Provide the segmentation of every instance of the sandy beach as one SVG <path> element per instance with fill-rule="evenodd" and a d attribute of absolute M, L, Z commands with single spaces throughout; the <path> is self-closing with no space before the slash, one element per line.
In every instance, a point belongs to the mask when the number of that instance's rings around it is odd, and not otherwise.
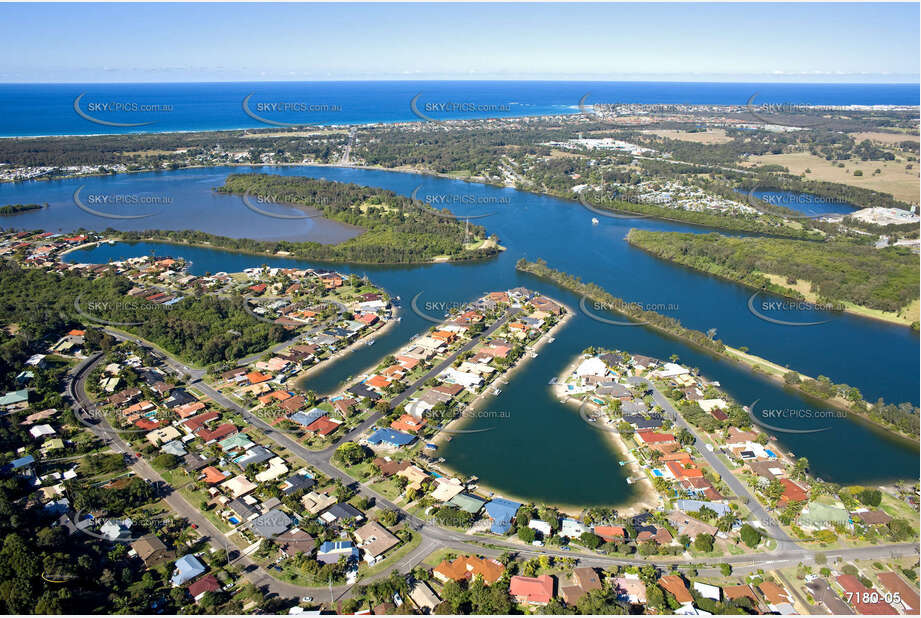
<path fill-rule="evenodd" d="M 656 510 L 661 505 L 661 499 L 648 476 L 635 462 L 625 466 L 630 473 L 629 477 L 635 479 L 631 485 L 638 493 L 628 503 L 611 506 L 618 511 L 619 516 L 631 516 L 649 510 Z M 573 359 L 560 375 L 558 384 L 549 386 L 557 399 L 572 407 L 577 416 L 579 408 L 583 405 L 582 401 L 570 396 L 567 392 L 563 381 L 571 374 L 583 359 L 582 354 Z M 607 436 L 609 443 L 622 461 L 635 461 L 630 452 L 630 447 L 619 432 L 603 430 L 604 425 L 598 423 L 597 428 Z M 594 413 L 602 413 L 602 409 L 590 401 L 584 404 Z M 639 473 L 633 472 L 639 469 Z"/>

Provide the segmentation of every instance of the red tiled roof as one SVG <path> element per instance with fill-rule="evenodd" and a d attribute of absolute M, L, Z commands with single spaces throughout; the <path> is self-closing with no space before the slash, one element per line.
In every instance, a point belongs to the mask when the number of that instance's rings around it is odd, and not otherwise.
<path fill-rule="evenodd" d="M 509 594 L 522 602 L 531 603 L 544 604 L 548 603 L 552 600 L 554 593 L 554 586 L 555 582 L 552 576 L 544 574 L 537 577 L 512 576 L 509 587 Z"/>
<path fill-rule="evenodd" d="M 849 603 L 857 609 L 858 613 L 866 615 L 893 615 L 897 613 L 893 607 L 881 599 L 875 603 L 865 603 L 861 599 L 866 598 L 865 595 L 870 595 L 874 593 L 862 584 L 854 575 L 843 574 L 836 578 L 839 585 L 847 592 L 853 595 Z"/>
<path fill-rule="evenodd" d="M 426 425 L 427 421 L 423 420 L 419 420 L 408 414 L 403 414 L 400 418 L 392 422 L 390 426 L 394 429 L 400 431 L 407 431 L 418 432 Z"/>
<path fill-rule="evenodd" d="M 160 425 L 159 421 L 152 421 L 146 418 L 143 418 L 138 420 L 134 423 L 138 428 L 146 430 L 152 430 L 158 428 Z"/>
<path fill-rule="evenodd" d="M 900 576 L 893 572 L 885 572 L 878 575 L 879 580 L 890 592 L 899 594 L 903 605 L 908 611 L 917 612 L 921 607 L 921 600 L 917 591 L 905 582 Z"/>
<path fill-rule="evenodd" d="M 227 476 L 217 468 L 213 466 L 208 466 L 202 470 L 205 476 L 205 481 L 209 484 L 216 484 L 226 480 Z"/>
<path fill-rule="evenodd" d="M 620 526 L 595 526 L 593 529 L 593 533 L 607 541 L 612 541 L 616 539 L 622 539 L 626 537 L 626 533 L 624 528 Z"/>
<path fill-rule="evenodd" d="M 433 569 L 434 573 L 446 579 L 452 580 L 471 579 L 475 576 L 480 576 L 486 584 L 492 585 L 504 574 L 505 567 L 499 562 L 493 559 L 481 558 L 474 556 L 461 556 L 452 561 L 444 560 Z"/>
<path fill-rule="evenodd" d="M 673 595 L 679 603 L 686 603 L 693 602 L 693 598 L 688 590 L 684 581 L 679 575 L 664 575 L 658 580 L 658 584 L 664 589 Z"/>
<path fill-rule="evenodd" d="M 256 384 L 267 381 L 271 379 L 271 375 L 264 374 L 260 372 L 251 372 L 245 375 L 251 384 Z"/>
<path fill-rule="evenodd" d="M 326 416 L 324 416 L 317 419 L 305 427 L 305 431 L 313 432 L 321 436 L 325 436 L 333 432 L 339 427 L 339 423 L 334 422 Z"/>
<path fill-rule="evenodd" d="M 219 412 L 215 410 L 211 410 L 185 420 L 182 424 L 191 431 L 194 432 L 197 430 L 209 421 L 216 419 L 220 416 Z"/>
<path fill-rule="evenodd" d="M 214 441 L 223 438 L 236 432 L 237 428 L 232 423 L 224 423 L 212 430 L 200 429 L 196 432 L 197 436 L 206 442 Z"/>
<path fill-rule="evenodd" d="M 208 574 L 188 586 L 188 593 L 194 598 L 207 592 L 216 592 L 220 590 L 220 585 L 213 574 Z"/>

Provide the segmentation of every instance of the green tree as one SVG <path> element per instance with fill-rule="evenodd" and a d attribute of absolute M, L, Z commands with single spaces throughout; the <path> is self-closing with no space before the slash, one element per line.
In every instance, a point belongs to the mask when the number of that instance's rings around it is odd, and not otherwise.
<path fill-rule="evenodd" d="M 694 545 L 697 550 L 704 552 L 712 552 L 714 547 L 714 538 L 712 535 L 701 533 L 694 539 Z"/>

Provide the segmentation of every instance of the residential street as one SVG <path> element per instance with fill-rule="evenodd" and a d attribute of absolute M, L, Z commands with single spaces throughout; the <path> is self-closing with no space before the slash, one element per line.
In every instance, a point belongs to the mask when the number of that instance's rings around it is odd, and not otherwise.
<path fill-rule="evenodd" d="M 584 566 L 608 567 L 614 565 L 655 565 L 662 568 L 681 563 L 712 564 L 729 563 L 737 573 L 747 573 L 761 569 L 770 570 L 814 562 L 814 551 L 799 547 L 788 537 L 773 552 L 701 559 L 685 558 L 624 559 L 583 551 L 569 551 L 548 547 L 536 547 L 492 536 L 471 535 L 443 528 L 431 521 L 424 521 L 408 513 L 365 485 L 354 480 L 329 462 L 335 448 L 316 451 L 308 449 L 286 433 L 275 428 L 243 408 L 200 380 L 203 370 L 193 374 L 194 387 L 221 406 L 238 413 L 280 447 L 287 449 L 323 474 L 353 488 L 362 495 L 373 499 L 379 507 L 396 510 L 415 532 L 422 535 L 422 542 L 394 566 L 406 573 L 437 549 L 448 547 L 458 551 L 496 557 L 505 550 L 527 557 L 546 555 L 575 558 Z M 658 390 L 653 387 L 654 399 L 674 418 L 676 423 L 694 433 L 700 452 L 721 475 L 732 489 L 745 499 L 755 516 L 779 529 L 767 512 L 714 454 L 705 449 L 699 438 Z M 838 558 L 853 560 L 918 554 L 918 547 L 913 542 L 823 552 L 829 562 Z M 270 592 L 287 597 L 306 595 L 329 595 L 328 588 L 307 588 L 278 580 L 257 565 L 246 578 Z M 175 491 L 167 495 L 167 503 L 179 514 L 198 526 L 200 531 L 226 545 L 228 541 L 199 511 Z M 68 392 L 79 408 L 91 405 L 82 388 L 83 381 L 94 363 L 103 357 L 99 356 L 88 359 L 73 371 L 75 378 L 69 383 Z M 440 371 L 463 352 L 511 318 L 510 313 L 481 334 L 479 338 L 460 349 L 407 389 L 418 389 L 431 373 Z M 128 450 L 103 418 L 93 430 L 98 436 L 111 438 L 116 449 Z M 162 477 L 145 462 L 134 462 L 131 467 L 142 478 L 163 483 Z M 158 347 L 158 352 L 170 367 L 189 373 L 186 366 Z M 374 419 L 370 418 L 350 433 L 349 437 L 357 435 L 373 423 Z M 333 586 L 333 597 L 340 598 L 351 586 Z M 253 562 L 244 556 L 237 560 L 248 569 Z M 389 571 L 360 581 L 364 583 L 389 575 Z M 121 340 L 127 337 L 115 331 L 108 332 Z"/>

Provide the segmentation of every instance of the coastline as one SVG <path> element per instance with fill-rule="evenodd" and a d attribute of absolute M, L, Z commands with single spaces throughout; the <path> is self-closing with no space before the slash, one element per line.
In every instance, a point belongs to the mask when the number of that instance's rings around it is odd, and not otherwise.
<path fill-rule="evenodd" d="M 824 399 L 806 391 L 797 385 L 786 384 L 783 378 L 784 374 L 793 370 L 789 369 L 721 343 L 722 349 L 718 350 L 704 346 L 685 335 L 674 332 L 658 324 L 646 322 L 640 326 L 654 330 L 667 337 L 695 348 L 717 359 L 736 362 L 744 365 L 753 373 L 777 381 L 784 387 L 793 389 L 799 396 L 837 408 L 863 420 L 895 436 L 917 444 L 919 438 L 904 433 L 899 430 L 877 422 L 860 412 L 854 411 L 848 401 L 840 398 Z M 548 281 L 583 297 L 599 300 L 599 294 L 611 297 L 610 293 L 596 285 L 597 291 L 586 291 L 586 285 L 595 285 L 579 281 L 579 287 L 555 279 L 554 275 L 569 276 L 564 272 L 555 270 L 543 263 L 548 272 L 544 274 L 533 270 L 537 263 L 526 263 L 525 267 L 516 266 L 517 270 Z M 634 317 L 618 308 L 614 303 L 610 309 L 629 318 Z M 802 378 L 812 379 L 811 376 L 796 372 Z M 865 405 L 870 406 L 869 402 L 864 401 Z M 660 317 L 656 312 L 650 312 Z"/>
<path fill-rule="evenodd" d="M 611 505 L 616 508 L 619 516 L 632 516 L 648 510 L 653 511 L 660 507 L 662 502 L 646 472 L 642 472 L 639 479 L 628 486 L 635 488 L 636 493 L 631 500 L 622 505 Z M 573 408 L 576 415 L 584 402 L 595 411 L 600 412 L 600 408 L 589 401 L 583 402 L 567 394 L 562 382 L 549 386 L 557 399 L 566 405 Z M 610 446 L 619 458 L 629 461 L 631 457 L 630 448 L 618 431 L 603 431 L 606 436 Z M 564 369 L 558 377 L 564 379 L 570 375 L 583 358 L 581 354 L 575 357 Z M 633 463 L 625 464 L 624 468 L 629 468 Z M 632 474 L 627 476 L 632 479 Z"/>
<path fill-rule="evenodd" d="M 822 403 L 838 409 L 847 413 L 849 419 L 864 422 L 892 437 L 918 445 L 918 438 L 884 425 L 862 413 L 854 411 L 847 401 L 839 397 L 832 399 L 821 399 L 785 382 L 783 378 L 784 374 L 793 371 L 803 379 L 815 379 L 806 374 L 787 368 L 755 355 L 740 350 L 727 345 L 725 347 L 726 353 L 720 356 L 724 359 L 737 362 L 747 367 L 751 372 L 764 377 L 786 388 L 791 388 L 802 396 Z"/>
<path fill-rule="evenodd" d="M 449 257 L 445 259 L 432 258 L 428 261 L 414 262 L 375 262 L 349 261 L 338 259 L 326 259 L 311 257 L 306 257 L 284 252 L 278 252 L 258 251 L 226 247 L 205 242 L 198 243 L 186 242 L 168 238 L 150 237 L 129 240 L 121 237 L 113 237 L 72 248 L 62 251 L 60 255 L 64 255 L 73 251 L 90 246 L 103 244 L 110 240 L 120 243 L 130 244 L 134 243 L 149 242 L 207 249 L 213 249 L 235 254 L 290 259 L 307 262 L 314 262 L 326 264 L 347 264 L 385 266 L 412 265 L 420 265 L 444 263 L 462 263 L 488 260 L 495 256 L 474 259 L 456 260 Z M 497 251 L 500 252 L 506 249 L 497 243 Z M 242 237 L 234 240 L 248 240 Z"/>
<path fill-rule="evenodd" d="M 846 301 L 834 301 L 842 306 L 839 312 L 854 316 L 907 327 L 911 329 L 913 323 L 908 317 L 900 317 L 889 312 L 885 312 Z M 698 268 L 692 265 L 662 257 L 647 249 L 631 241 L 628 233 L 625 239 L 630 246 L 635 248 L 658 260 L 692 269 L 697 272 L 739 285 L 752 290 L 763 291 L 762 288 L 740 279 L 723 274 L 715 273 L 705 269 Z M 777 289 L 777 283 L 775 287 L 766 291 L 784 298 L 816 304 L 812 301 L 795 296 L 788 292 Z"/>
<path fill-rule="evenodd" d="M 321 369 L 326 369 L 337 361 L 346 356 L 355 348 L 361 345 L 367 345 L 366 341 L 369 336 L 384 334 L 396 324 L 399 311 L 394 311 L 391 318 L 382 326 L 375 330 L 370 331 L 347 346 L 339 350 L 329 357 L 314 365 L 298 373 L 292 381 L 292 387 L 296 390 L 303 392 L 311 389 L 304 389 L 297 383 L 309 377 Z M 318 393 L 321 397 L 325 397 L 335 393 Z"/>
<path fill-rule="evenodd" d="M 447 430 L 459 430 L 476 418 L 468 413 L 477 409 L 494 396 L 491 391 L 500 380 L 508 381 L 518 371 L 525 366 L 530 358 L 527 354 L 531 352 L 537 352 L 551 341 L 557 332 L 563 329 L 569 321 L 575 315 L 571 308 L 556 299 L 552 299 L 566 309 L 566 315 L 548 331 L 541 336 L 517 363 L 488 386 L 469 403 L 464 414 L 452 420 L 428 441 L 441 446 L 450 434 Z M 524 505 L 534 501 L 508 491 L 499 489 L 479 479 L 476 484 L 478 494 L 489 494 L 519 501 Z M 558 509 L 561 513 L 578 518 L 586 508 L 580 505 L 540 502 L 540 504 Z M 645 504 L 646 495 L 642 501 L 631 499 L 628 503 L 608 506 L 624 513 L 640 512 Z M 459 472 L 452 467 L 449 462 L 445 461 L 437 465 L 439 470 L 450 475 L 469 476 Z M 616 449 L 618 456 L 622 453 Z"/>

